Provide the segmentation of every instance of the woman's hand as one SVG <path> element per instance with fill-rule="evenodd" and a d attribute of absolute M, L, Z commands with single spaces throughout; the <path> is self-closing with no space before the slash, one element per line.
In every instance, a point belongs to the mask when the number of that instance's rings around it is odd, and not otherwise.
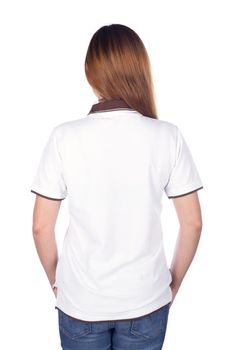
<path fill-rule="evenodd" d="M 171 282 L 170 286 L 172 293 L 172 300 L 170 304 L 170 306 L 171 306 L 174 300 L 179 289 L 178 287 L 175 287 Z"/>
<path fill-rule="evenodd" d="M 170 273 L 172 278 L 172 280 L 170 284 L 170 286 L 172 293 L 172 299 L 170 303 L 170 307 L 171 306 L 174 300 L 179 289 L 179 286 L 177 285 L 175 286 L 174 280 L 171 268 L 169 268 Z"/>
<path fill-rule="evenodd" d="M 57 287 L 55 287 L 54 286 L 53 291 L 55 295 L 56 298 L 57 296 Z"/>

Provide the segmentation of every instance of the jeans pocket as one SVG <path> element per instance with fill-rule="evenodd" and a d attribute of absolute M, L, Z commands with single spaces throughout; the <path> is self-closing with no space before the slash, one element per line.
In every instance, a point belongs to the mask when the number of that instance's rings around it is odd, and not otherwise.
<path fill-rule="evenodd" d="M 169 310 L 169 303 L 161 308 L 143 317 L 132 319 L 131 323 L 131 327 L 130 331 L 133 335 L 147 339 L 154 339 L 157 337 L 164 338 L 165 336 L 167 325 Z"/>
<path fill-rule="evenodd" d="M 91 333 L 91 322 L 89 322 L 82 320 L 77 319 L 69 315 L 68 315 L 59 309 L 58 308 L 59 324 L 59 328 L 62 333 L 63 333 L 72 340 L 78 340 L 79 338 Z"/>

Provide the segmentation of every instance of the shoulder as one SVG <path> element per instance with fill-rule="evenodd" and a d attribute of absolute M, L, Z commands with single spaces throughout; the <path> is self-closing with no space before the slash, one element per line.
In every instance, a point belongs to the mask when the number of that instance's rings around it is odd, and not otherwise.
<path fill-rule="evenodd" d="M 178 128 L 177 125 L 171 122 L 167 121 L 168 120 L 157 119 L 158 124 L 159 128 L 170 133 L 176 133 Z"/>
<path fill-rule="evenodd" d="M 77 131 L 82 129 L 84 125 L 86 125 L 88 122 L 88 118 L 86 117 L 83 118 L 75 119 L 63 122 L 56 125 L 54 127 L 52 131 L 56 138 L 61 138 L 65 136 L 66 135 L 70 135 L 75 132 L 76 134 L 77 132 Z"/>
<path fill-rule="evenodd" d="M 176 140 L 178 131 L 179 130 L 177 125 L 173 123 L 166 120 L 150 118 L 151 117 L 145 117 L 142 119 L 146 128 L 152 132 L 152 134 L 158 136 L 156 137 L 171 138 L 175 140 Z"/>
<path fill-rule="evenodd" d="M 78 127 L 85 123 L 86 123 L 87 119 L 85 116 L 84 118 L 74 119 L 60 123 L 54 126 L 54 131 L 58 133 L 61 132 L 72 129 L 76 127 Z"/>

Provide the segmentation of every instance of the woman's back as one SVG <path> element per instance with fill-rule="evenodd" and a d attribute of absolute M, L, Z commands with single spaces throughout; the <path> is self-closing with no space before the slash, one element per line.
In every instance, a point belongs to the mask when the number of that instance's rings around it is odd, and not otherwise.
<path fill-rule="evenodd" d="M 149 313 L 171 301 L 172 296 L 170 287 L 171 279 L 164 252 L 160 219 L 162 197 L 165 191 L 168 197 L 179 195 L 201 188 L 202 184 L 191 155 L 178 128 L 172 123 L 144 116 L 130 107 L 122 99 L 96 103 L 85 118 L 65 122 L 55 127 L 46 146 L 37 175 L 31 189 L 45 196 L 60 199 L 68 198 L 70 220 L 56 272 L 56 284 L 58 288 L 56 306 L 73 317 L 85 320 L 112 320 L 136 317 Z"/>

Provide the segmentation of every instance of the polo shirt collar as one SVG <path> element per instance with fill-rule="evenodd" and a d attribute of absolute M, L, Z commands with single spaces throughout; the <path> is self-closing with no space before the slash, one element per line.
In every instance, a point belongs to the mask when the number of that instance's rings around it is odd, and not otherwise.
<path fill-rule="evenodd" d="M 114 99 L 110 100 L 98 100 L 100 101 L 92 105 L 90 112 L 87 114 L 97 113 L 101 113 L 110 111 L 123 110 L 129 110 L 133 111 L 134 109 L 129 106 L 124 100 L 120 99 Z"/>

